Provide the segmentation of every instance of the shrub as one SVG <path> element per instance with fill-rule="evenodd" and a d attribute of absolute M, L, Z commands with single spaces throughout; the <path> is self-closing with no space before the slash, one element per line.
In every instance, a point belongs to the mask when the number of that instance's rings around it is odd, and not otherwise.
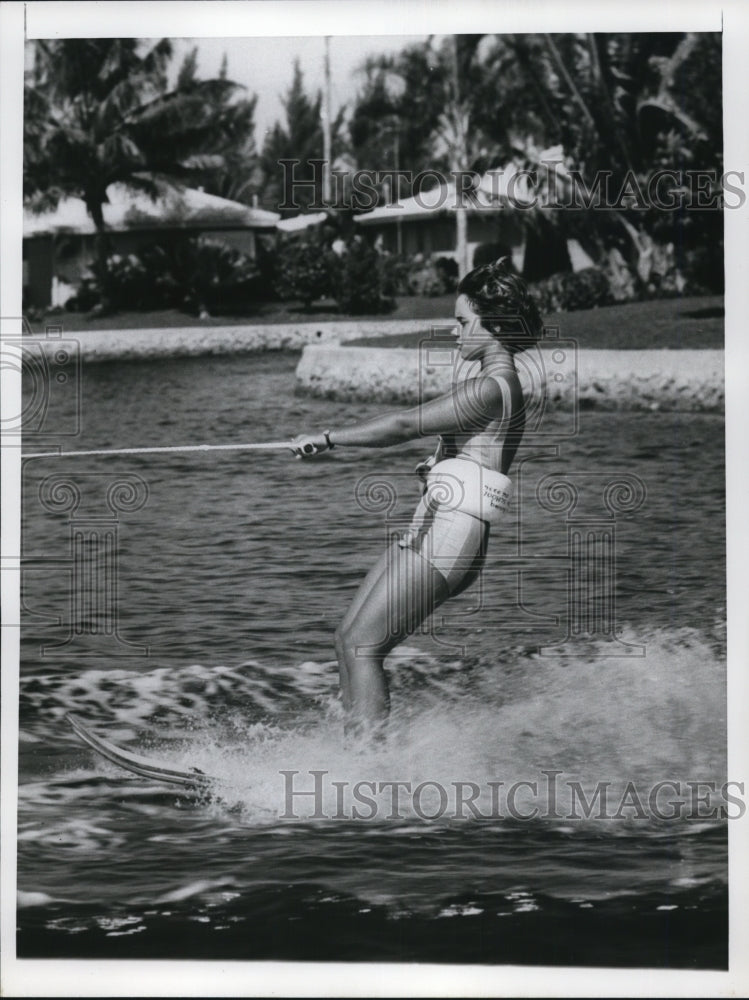
<path fill-rule="evenodd" d="M 136 253 L 123 255 L 115 254 L 108 257 L 106 263 L 106 270 L 102 276 L 99 266 L 94 267 L 83 277 L 74 296 L 67 301 L 66 306 L 68 310 L 87 311 L 99 305 L 106 299 L 112 309 L 127 309 L 140 310 L 159 307 L 161 303 L 150 272 Z"/>
<path fill-rule="evenodd" d="M 238 308 L 254 297 L 258 268 L 250 258 L 221 242 L 204 237 L 182 239 L 168 245 L 154 244 L 144 247 L 136 253 L 108 256 L 106 273 L 103 283 L 100 275 L 92 274 L 84 278 L 76 294 L 67 304 L 67 308 L 89 310 L 106 299 L 112 309 L 144 310 L 174 307 L 187 309 L 199 313 L 207 312 L 220 313 Z"/>
<path fill-rule="evenodd" d="M 384 313 L 392 310 L 395 304 L 392 288 L 392 282 L 388 279 L 383 256 L 362 237 L 357 235 L 347 244 L 336 269 L 336 287 L 335 296 L 342 311 L 349 314 L 358 315 L 369 313 Z"/>
<path fill-rule="evenodd" d="M 577 272 L 560 272 L 533 284 L 531 290 L 541 312 L 570 311 L 592 308 L 610 303 L 612 299 L 608 277 L 602 269 L 595 267 L 590 267 Z"/>
<path fill-rule="evenodd" d="M 150 292 L 158 307 L 180 307 L 184 305 L 187 297 L 186 292 L 181 289 L 179 276 L 176 271 L 174 260 L 176 249 L 175 245 L 167 246 L 159 244 L 152 244 L 140 249 L 138 256 L 148 275 Z"/>
<path fill-rule="evenodd" d="M 276 248 L 275 259 L 275 291 L 282 300 L 301 299 L 308 308 L 314 300 L 335 295 L 336 273 L 338 269 L 338 258 L 332 250 L 325 233 L 308 232 L 303 234 L 280 237 Z"/>
<path fill-rule="evenodd" d="M 633 301 L 638 298 L 638 283 L 637 276 L 628 265 L 619 249 L 615 247 L 608 251 L 604 265 L 609 284 L 612 302 L 622 302 Z"/>
<path fill-rule="evenodd" d="M 269 301 L 278 299 L 276 286 L 277 280 L 277 262 L 275 242 L 275 237 L 267 234 L 258 234 L 256 238 L 257 255 L 256 260 L 258 271 L 257 277 L 253 281 L 254 298 L 258 301 Z"/>
<path fill-rule="evenodd" d="M 665 298 L 680 295 L 685 287 L 685 279 L 677 267 L 674 247 L 672 243 L 663 244 L 654 242 L 648 256 L 648 271 L 643 296 L 645 298 Z"/>
<path fill-rule="evenodd" d="M 66 310 L 71 311 L 88 312 L 100 303 L 101 297 L 99 283 L 91 273 L 88 273 L 83 276 L 74 296 L 68 299 L 64 306 Z"/>
<path fill-rule="evenodd" d="M 252 299 L 254 282 L 259 272 L 256 263 L 239 251 L 217 240 L 200 237 L 176 244 L 171 254 L 167 253 L 168 266 L 166 272 L 156 281 L 166 297 L 176 296 L 182 301 L 178 303 L 192 311 L 216 313 L 234 311 Z"/>
<path fill-rule="evenodd" d="M 106 289 L 111 305 L 115 308 L 125 308 L 139 310 L 151 308 L 158 304 L 158 293 L 150 272 L 135 253 L 124 255 L 113 255 L 107 258 Z"/>
<path fill-rule="evenodd" d="M 724 290 L 724 275 L 723 246 L 709 245 L 683 251 L 681 257 L 685 283 L 689 295 L 712 294 L 722 294 Z"/>
<path fill-rule="evenodd" d="M 399 255 L 384 251 L 381 254 L 381 261 L 387 294 L 394 296 L 404 296 L 410 294 L 409 277 L 412 266 L 412 258 L 407 255 Z"/>
<path fill-rule="evenodd" d="M 444 290 L 444 294 L 451 294 L 456 291 L 459 277 L 459 273 L 457 261 L 451 257 L 440 257 L 435 260 L 435 267 L 441 279 Z"/>
<path fill-rule="evenodd" d="M 456 261 L 451 258 L 439 258 L 427 260 L 419 253 L 411 259 L 411 268 L 408 278 L 408 290 L 410 294 L 428 297 L 435 297 L 454 292 L 457 286 L 458 270 Z"/>

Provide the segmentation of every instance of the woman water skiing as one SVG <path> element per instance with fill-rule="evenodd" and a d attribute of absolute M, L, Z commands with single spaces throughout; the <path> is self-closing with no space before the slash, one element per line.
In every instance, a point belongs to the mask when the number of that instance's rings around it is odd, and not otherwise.
<path fill-rule="evenodd" d="M 365 578 L 335 635 L 347 732 L 360 733 L 381 732 L 389 713 L 389 691 L 383 664 L 385 657 L 447 599 L 464 591 L 480 574 L 492 528 L 505 513 L 511 494 L 511 482 L 507 475 L 524 431 L 524 400 L 515 364 L 515 354 L 539 341 L 542 320 L 524 282 L 506 269 L 504 259 L 474 269 L 459 283 L 455 310 L 458 352 L 462 361 L 479 363 L 473 377 L 454 383 L 450 393 L 410 409 L 392 412 L 349 426 L 296 438 L 300 456 L 341 446 L 372 447 L 390 446 L 424 436 L 441 435 L 436 453 L 416 468 L 426 487 L 409 528 L 386 550 Z"/>

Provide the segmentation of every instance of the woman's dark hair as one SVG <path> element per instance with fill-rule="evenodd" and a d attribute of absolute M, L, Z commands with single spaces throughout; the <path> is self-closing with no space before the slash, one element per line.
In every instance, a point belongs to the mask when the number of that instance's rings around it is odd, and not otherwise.
<path fill-rule="evenodd" d="M 543 324 L 539 311 L 524 281 L 506 267 L 507 258 L 503 257 L 491 263 L 480 266 L 468 273 L 458 284 L 457 293 L 465 295 L 482 321 L 482 325 L 513 353 L 527 349 L 537 343 L 542 334 Z"/>

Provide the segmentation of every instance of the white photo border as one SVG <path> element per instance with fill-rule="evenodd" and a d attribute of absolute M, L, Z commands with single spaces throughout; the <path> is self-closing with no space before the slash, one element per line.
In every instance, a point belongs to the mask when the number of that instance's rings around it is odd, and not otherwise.
<path fill-rule="evenodd" d="M 292 24 L 295 36 L 397 35 L 524 31 L 723 31 L 725 168 L 749 172 L 749 135 L 745 127 L 749 53 L 749 8 L 739 0 L 656 5 L 648 0 L 614 0 L 608 3 L 525 0 L 431 0 L 237 0 L 233 2 L 72 2 L 0 4 L 1 127 L 0 190 L 2 265 L 0 272 L 0 316 L 21 316 L 22 122 L 24 40 L 45 37 L 128 37 L 136 25 L 139 37 L 177 37 L 282 36 Z M 15 955 L 15 835 L 17 791 L 18 628 L 2 627 L 2 924 L 2 990 L 7 996 L 244 996 L 267 995 L 308 996 L 704 996 L 747 995 L 749 980 L 746 915 L 749 911 L 749 825 L 746 818 L 730 823 L 730 964 L 728 972 L 409 965 L 249 962 L 16 960 Z M 747 336 L 744 322 L 749 296 L 749 206 L 725 212 L 727 484 L 729 778 L 748 780 L 749 680 L 748 588 L 749 523 L 743 508 L 749 492 L 749 462 L 742 461 L 747 420 Z M 5 622 L 19 621 L 18 569 L 20 513 L 20 448 L 2 448 L 2 599 Z M 2 372 L 4 412 L 19 412 L 20 379 Z"/>

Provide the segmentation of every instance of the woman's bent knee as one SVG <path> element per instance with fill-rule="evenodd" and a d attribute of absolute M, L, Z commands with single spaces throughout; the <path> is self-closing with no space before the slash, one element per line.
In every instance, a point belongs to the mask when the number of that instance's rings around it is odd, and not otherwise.
<path fill-rule="evenodd" d="M 335 646 L 338 657 L 346 660 L 350 665 L 355 666 L 357 659 L 370 659 L 374 657 L 383 657 L 392 649 L 396 642 L 383 640 L 373 642 L 371 636 L 367 635 L 355 625 L 348 627 L 340 626 L 335 635 Z"/>
<path fill-rule="evenodd" d="M 350 661 L 355 654 L 357 645 L 356 630 L 342 625 L 336 630 L 335 637 L 335 648 L 339 659 Z"/>

